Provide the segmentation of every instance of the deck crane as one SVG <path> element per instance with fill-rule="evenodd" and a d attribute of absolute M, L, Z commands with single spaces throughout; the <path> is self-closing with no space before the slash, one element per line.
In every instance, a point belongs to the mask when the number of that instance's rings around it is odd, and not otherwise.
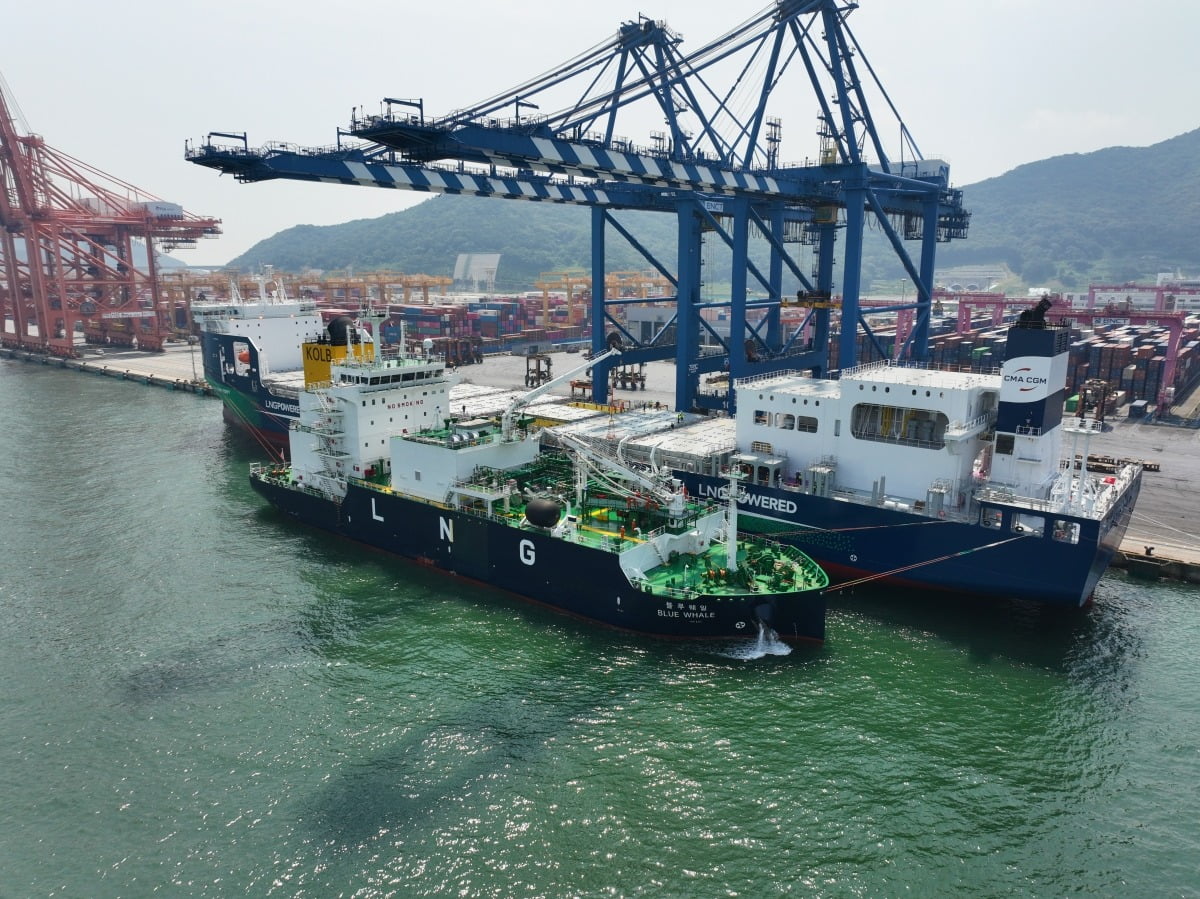
<path fill-rule="evenodd" d="M 828 350 L 834 322 L 838 315 L 837 367 L 855 363 L 860 330 L 883 356 L 861 313 L 859 299 L 864 234 L 869 220 L 882 233 L 904 275 L 917 287 L 916 324 L 902 354 L 913 359 L 926 356 L 936 243 L 966 236 L 969 216 L 942 160 L 924 159 L 849 27 L 853 0 L 779 0 L 690 55 L 681 53 L 682 38 L 663 23 L 643 18 L 621 24 L 615 35 L 537 78 L 442 117 L 426 117 L 423 100 L 384 99 L 378 114 L 354 117 L 333 150 L 274 145 L 252 149 L 244 134 L 185 148 L 187 159 L 247 182 L 285 178 L 590 206 L 593 342 L 599 351 L 609 331 L 619 331 L 628 345 L 622 362 L 676 359 L 676 407 L 731 406 L 733 395 L 713 398 L 699 391 L 701 375 L 727 367 L 732 379 L 789 368 L 826 376 L 834 366 Z M 605 300 L 606 241 L 610 231 L 625 240 L 674 286 L 675 315 L 649 340 L 638 340 L 610 313 L 623 299 Z M 797 81 L 816 99 L 818 157 L 799 163 L 783 162 L 783 115 L 797 104 Z M 654 210 L 677 215 L 677 253 L 674 261 L 656 260 L 615 213 L 626 210 Z M 798 288 L 801 296 L 816 297 L 801 325 L 784 334 L 779 308 Z M 626 122 L 641 130 L 664 121 L 643 146 L 617 135 Z M 708 319 L 726 309 L 730 333 L 726 339 Z M 834 283 L 839 231 L 843 245 L 840 292 Z M 701 334 L 707 334 L 721 349 L 715 356 L 702 353 Z M 873 107 L 893 116 L 899 129 L 876 123 Z M 892 153 L 885 146 L 883 134 L 899 134 L 900 147 Z M 597 401 L 606 400 L 605 370 L 599 368 Z M 796 247 L 812 250 L 811 266 L 800 261 Z M 659 338 L 674 333 L 674 345 Z"/>
<path fill-rule="evenodd" d="M 156 249 L 170 250 L 194 245 L 197 239 L 220 234 L 218 219 L 198 217 L 47 145 L 43 138 L 18 127 L 16 107 L 0 78 L 0 316 L 2 345 L 65 356 L 76 356 L 76 338 L 81 335 L 85 342 L 161 349 L 164 338 L 173 333 L 170 311 L 160 284 Z M 135 243 L 145 244 L 145 268 L 135 259 Z"/>

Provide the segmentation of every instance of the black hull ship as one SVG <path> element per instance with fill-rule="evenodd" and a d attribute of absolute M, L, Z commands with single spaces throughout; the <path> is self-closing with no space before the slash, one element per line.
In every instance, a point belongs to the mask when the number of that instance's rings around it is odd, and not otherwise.
<path fill-rule="evenodd" d="M 592 622 L 634 633 L 667 638 L 748 638 L 767 632 L 789 642 L 822 641 L 824 634 L 826 576 L 820 567 L 798 549 L 762 539 L 739 537 L 737 506 L 699 501 L 667 474 L 636 469 L 577 444 L 546 452 L 519 411 L 536 396 L 576 373 L 572 371 L 515 400 L 500 420 L 457 420 L 448 415 L 449 386 L 443 361 L 427 352 L 384 357 L 377 351 L 373 360 L 333 363 L 330 380 L 299 393 L 299 418 L 289 431 L 290 462 L 252 466 L 251 486 L 278 509 L 302 522 Z"/>

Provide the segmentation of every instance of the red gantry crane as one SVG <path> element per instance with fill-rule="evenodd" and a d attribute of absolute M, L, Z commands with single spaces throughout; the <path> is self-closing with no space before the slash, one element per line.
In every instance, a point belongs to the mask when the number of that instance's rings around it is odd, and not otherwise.
<path fill-rule="evenodd" d="M 170 332 L 170 311 L 161 299 L 156 253 L 193 246 L 198 238 L 219 235 L 219 219 L 200 218 L 47 145 L 41 137 L 18 129 L 16 105 L 0 77 L 0 341 L 4 346 L 66 356 L 77 355 L 77 342 L 159 350 Z"/>

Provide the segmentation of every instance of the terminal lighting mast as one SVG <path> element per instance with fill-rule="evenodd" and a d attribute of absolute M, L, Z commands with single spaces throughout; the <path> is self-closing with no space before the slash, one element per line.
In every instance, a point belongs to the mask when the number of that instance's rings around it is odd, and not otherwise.
<path fill-rule="evenodd" d="M 200 218 L 47 145 L 41 137 L 18 127 L 17 107 L 0 77 L 0 339 L 4 346 L 67 356 L 76 356 L 78 342 L 159 349 L 171 331 L 170 312 L 161 294 L 156 254 L 195 245 L 196 239 L 220 234 L 218 219 Z M 134 253 L 144 246 L 144 267 Z"/>

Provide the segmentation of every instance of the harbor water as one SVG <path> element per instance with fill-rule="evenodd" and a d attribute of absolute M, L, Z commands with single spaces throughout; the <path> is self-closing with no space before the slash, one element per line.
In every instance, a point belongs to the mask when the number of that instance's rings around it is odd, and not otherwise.
<path fill-rule="evenodd" d="M 0 452 L 5 515 L 0 520 L 0 897 L 284 896 L 622 897 L 1200 895 L 1200 588 L 1106 576 L 1089 611 L 1056 615 L 1010 603 L 980 607 L 865 588 L 831 599 L 825 647 L 661 643 L 604 631 L 295 525 L 264 506 L 246 483 L 256 450 L 226 428 L 215 400 L 10 361 L 0 362 Z"/>

